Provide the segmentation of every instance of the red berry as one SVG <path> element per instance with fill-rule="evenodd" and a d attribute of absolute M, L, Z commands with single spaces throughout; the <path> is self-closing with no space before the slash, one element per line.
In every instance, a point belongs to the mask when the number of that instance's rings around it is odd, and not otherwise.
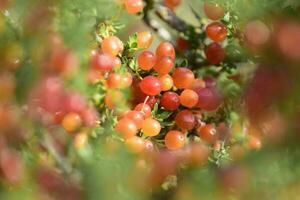
<path fill-rule="evenodd" d="M 194 114 L 191 111 L 187 110 L 183 110 L 178 113 L 177 114 L 175 118 L 176 123 L 181 129 L 186 130 L 190 130 L 194 128 L 196 122 Z"/>
<path fill-rule="evenodd" d="M 261 45 L 267 42 L 270 37 L 270 33 L 271 35 L 269 28 L 262 22 L 258 20 L 254 20 L 256 21 L 251 21 L 248 23 L 247 24 L 244 30 L 245 37 L 248 42 L 253 45 Z"/>
<path fill-rule="evenodd" d="M 193 83 L 195 78 L 193 72 L 187 68 L 179 67 L 180 68 L 176 68 L 172 76 L 174 83 L 175 87 L 177 87 L 179 89 L 183 89 L 190 88 Z"/>
<path fill-rule="evenodd" d="M 132 75 L 128 72 L 127 72 L 121 76 L 121 80 L 119 84 L 120 84 L 121 88 L 126 88 L 132 85 L 133 80 Z"/>
<path fill-rule="evenodd" d="M 184 52 L 188 47 L 188 41 L 185 39 L 181 37 L 179 37 L 179 39 L 178 37 L 176 41 L 177 47 L 177 48 L 180 52 Z"/>
<path fill-rule="evenodd" d="M 161 76 L 167 74 L 172 70 L 174 66 L 174 62 L 172 58 L 168 57 L 160 57 L 157 61 L 155 65 L 154 66 L 154 70 Z"/>
<path fill-rule="evenodd" d="M 157 46 L 156 51 L 156 55 L 158 58 L 166 56 L 167 57 L 171 57 L 169 58 L 175 59 L 175 50 L 172 44 L 168 42 L 162 42 Z"/>
<path fill-rule="evenodd" d="M 178 6 L 180 5 L 181 1 L 182 0 L 164 0 L 164 2 L 165 6 L 172 10 Z"/>
<path fill-rule="evenodd" d="M 197 107 L 199 107 L 205 110 L 210 111 L 216 110 L 220 105 L 221 103 L 221 98 L 217 92 L 214 88 L 198 88 L 200 89 L 195 89 L 195 91 L 198 95 L 198 102 Z"/>
<path fill-rule="evenodd" d="M 131 119 L 135 124 L 138 129 L 142 128 L 142 126 L 144 119 L 144 115 L 143 113 L 139 111 L 134 110 L 132 111 L 128 111 L 130 112 L 126 113 L 125 117 Z"/>
<path fill-rule="evenodd" d="M 120 84 L 122 77 L 120 74 L 115 73 L 111 73 L 111 75 L 110 73 L 107 79 L 107 84 L 109 88 L 121 88 L 121 84 Z"/>
<path fill-rule="evenodd" d="M 219 64 L 225 59 L 225 52 L 223 48 L 217 43 L 213 43 L 209 45 L 208 45 L 205 51 L 205 53 L 207 61 L 211 63 L 212 64 L 218 65 Z"/>
<path fill-rule="evenodd" d="M 227 28 L 221 23 L 217 22 L 213 22 L 207 26 L 206 29 L 206 33 L 209 38 L 216 42 L 222 42 L 227 36 Z"/>
<path fill-rule="evenodd" d="M 170 131 L 166 134 L 165 139 L 165 144 L 167 148 L 171 150 L 175 150 L 179 149 L 183 147 L 185 143 L 185 136 L 182 132 L 173 130 L 171 131 Z"/>
<path fill-rule="evenodd" d="M 141 81 L 140 86 L 141 90 L 146 94 L 152 96 L 158 95 L 161 91 L 161 83 L 159 79 L 153 76 L 147 76 Z"/>
<path fill-rule="evenodd" d="M 151 107 L 147 104 L 141 103 L 139 104 L 135 107 L 136 112 L 137 111 L 139 111 L 143 113 L 145 118 L 147 118 L 151 116 Z"/>
<path fill-rule="evenodd" d="M 198 128 L 197 131 L 200 138 L 206 142 L 212 144 L 216 142 L 218 138 L 218 136 L 216 128 L 212 125 L 208 124 L 209 125 L 205 125 Z"/>
<path fill-rule="evenodd" d="M 165 108 L 165 110 L 171 111 L 175 110 L 179 107 L 180 103 L 180 101 L 179 97 L 176 93 L 172 92 L 167 92 L 162 95 L 161 100 L 160 102 L 161 106 Z"/>
<path fill-rule="evenodd" d="M 138 61 L 137 59 L 139 67 L 143 70 L 147 70 L 147 71 L 151 69 L 155 65 L 156 61 L 156 57 L 152 52 L 148 51 L 146 51 L 142 52 L 138 57 Z"/>
<path fill-rule="evenodd" d="M 125 7 L 128 13 L 131 14 L 135 14 L 142 11 L 144 7 L 144 4 L 142 0 L 125 0 Z"/>
<path fill-rule="evenodd" d="M 117 131 L 122 134 L 125 139 L 127 139 L 131 138 L 135 136 L 137 132 L 137 128 L 135 124 L 131 119 L 127 118 L 121 118 L 123 119 L 119 120 L 116 126 L 116 131 Z"/>
<path fill-rule="evenodd" d="M 207 17 L 212 20 L 217 20 L 223 17 L 224 16 L 224 12 L 223 8 L 222 8 L 216 4 L 208 3 L 210 2 L 205 2 L 204 7 L 204 11 Z"/>
<path fill-rule="evenodd" d="M 98 53 L 98 52 L 93 55 L 92 56 L 91 61 L 91 65 L 94 69 L 106 71 L 109 71 L 113 69 L 115 60 L 114 57 L 109 54 L 103 53 Z"/>

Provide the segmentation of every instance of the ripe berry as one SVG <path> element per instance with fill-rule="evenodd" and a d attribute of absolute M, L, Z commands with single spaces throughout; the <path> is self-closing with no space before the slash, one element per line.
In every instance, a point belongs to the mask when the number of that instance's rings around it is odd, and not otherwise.
<path fill-rule="evenodd" d="M 197 129 L 197 132 L 200 138 L 206 142 L 212 144 L 216 142 L 218 138 L 217 130 L 216 129 L 213 125 L 209 124 L 202 126 Z"/>
<path fill-rule="evenodd" d="M 212 20 L 217 20 L 223 17 L 224 16 L 224 12 L 223 8 L 222 8 L 216 4 L 208 3 L 210 2 L 205 2 L 204 7 L 204 11 L 207 17 Z"/>
<path fill-rule="evenodd" d="M 180 98 L 180 101 L 181 105 L 185 106 L 186 107 L 191 108 L 197 105 L 198 101 L 198 94 L 194 91 L 189 89 L 185 89 L 181 94 L 179 98 Z"/>
<path fill-rule="evenodd" d="M 178 37 L 176 41 L 177 47 L 177 49 L 181 52 L 185 52 L 183 51 L 187 50 L 188 46 L 188 41 L 185 39 L 181 37 L 179 37 L 179 39 Z"/>
<path fill-rule="evenodd" d="M 164 5 L 170 9 L 172 10 L 178 6 L 180 5 L 181 1 L 182 0 L 164 0 Z"/>
<path fill-rule="evenodd" d="M 177 114 L 175 118 L 176 123 L 181 129 L 186 130 L 190 130 L 194 128 L 196 121 L 194 114 L 191 111 L 187 110 L 183 110 L 178 113 Z"/>
<path fill-rule="evenodd" d="M 120 74 L 115 73 L 111 73 L 111 75 L 110 73 L 107 79 L 107 84 L 109 88 L 121 88 L 121 84 L 120 84 L 122 77 Z"/>
<path fill-rule="evenodd" d="M 103 52 L 111 55 L 114 56 L 118 55 L 122 50 L 123 52 L 124 47 L 122 42 L 118 37 L 114 36 L 111 36 L 104 38 L 102 42 L 101 48 Z"/>
<path fill-rule="evenodd" d="M 204 80 L 196 78 L 196 80 L 195 78 L 190 88 L 189 89 L 204 88 L 206 87 L 206 82 Z"/>
<path fill-rule="evenodd" d="M 116 131 L 117 131 L 122 134 L 125 139 L 127 139 L 131 138 L 135 136 L 137 132 L 137 128 L 135 124 L 131 119 L 127 118 L 121 118 L 123 119 L 119 120 L 116 126 Z"/>
<path fill-rule="evenodd" d="M 132 85 L 133 80 L 132 75 L 128 72 L 127 72 L 121 76 L 121 79 L 119 85 L 120 83 L 121 88 L 126 88 Z"/>
<path fill-rule="evenodd" d="M 79 114 L 72 112 L 64 116 L 63 120 L 62 121 L 62 125 L 64 129 L 68 132 L 73 132 L 77 130 L 81 127 L 82 123 L 82 120 Z"/>
<path fill-rule="evenodd" d="M 165 139 L 165 144 L 167 148 L 171 150 L 175 150 L 179 149 L 183 147 L 185 143 L 185 137 L 183 133 L 179 131 L 171 130 L 173 131 L 170 131 L 166 134 Z"/>
<path fill-rule="evenodd" d="M 180 67 L 178 68 L 176 68 L 172 76 L 174 83 L 175 87 L 177 87 L 179 89 L 183 89 L 190 88 L 194 81 L 194 75 L 192 71 L 186 68 Z"/>
<path fill-rule="evenodd" d="M 172 70 L 174 66 L 174 62 L 172 58 L 168 57 L 160 57 L 157 61 L 155 65 L 154 64 L 154 69 L 160 76 L 163 75 L 167 74 Z"/>
<path fill-rule="evenodd" d="M 155 136 L 159 134 L 161 129 L 161 127 L 160 123 L 156 120 L 152 118 L 147 118 L 149 119 L 144 120 L 142 127 L 142 129 L 143 133 L 147 136 Z"/>
<path fill-rule="evenodd" d="M 142 11 L 144 7 L 144 4 L 142 0 L 125 0 L 125 7 L 128 13 L 131 14 L 135 14 Z"/>
<path fill-rule="evenodd" d="M 208 45 L 206 49 L 205 48 L 205 53 L 207 61 L 212 64 L 217 65 L 221 63 L 225 58 L 225 52 L 223 48 L 217 43 L 213 43 L 209 45 Z"/>
<path fill-rule="evenodd" d="M 198 102 L 197 107 L 199 107 L 205 110 L 210 111 L 216 110 L 220 105 L 221 103 L 221 98 L 217 92 L 214 88 L 197 88 L 199 89 L 195 89 L 195 91 L 198 95 Z"/>
<path fill-rule="evenodd" d="M 162 95 L 160 103 L 162 107 L 164 107 L 165 110 L 171 111 L 175 110 L 179 107 L 180 103 L 180 100 L 178 95 L 174 92 L 167 92 Z"/>
<path fill-rule="evenodd" d="M 151 116 L 151 107 L 147 104 L 141 103 L 137 105 L 134 110 L 139 111 L 143 113 L 145 118 L 147 118 Z"/>
<path fill-rule="evenodd" d="M 222 23 L 216 22 L 214 22 L 210 24 L 206 27 L 206 33 L 209 38 L 216 42 L 221 42 L 226 38 L 227 34 L 227 28 Z"/>
<path fill-rule="evenodd" d="M 140 48 L 144 49 L 149 48 L 153 40 L 153 36 L 152 36 L 151 32 L 146 31 L 144 32 L 138 32 L 137 35 L 137 44 L 138 48 Z"/>
<path fill-rule="evenodd" d="M 161 83 L 158 78 L 157 78 L 153 76 L 147 76 L 141 81 L 140 86 L 141 90 L 146 94 L 152 96 L 154 96 L 160 93 L 161 91 Z"/>
<path fill-rule="evenodd" d="M 158 58 L 166 56 L 167 57 L 171 57 L 169 58 L 175 59 L 175 50 L 172 44 L 168 42 L 162 42 L 157 46 L 156 51 L 156 55 Z"/>
<path fill-rule="evenodd" d="M 138 153 L 142 152 L 145 148 L 145 143 L 143 139 L 139 137 L 135 136 L 130 138 L 125 141 L 125 144 L 128 150 L 133 153 Z"/>
<path fill-rule="evenodd" d="M 95 69 L 99 70 L 108 71 L 112 70 L 114 66 L 114 57 L 109 54 L 104 53 L 100 53 L 96 52 L 98 53 L 93 54 L 91 60 L 91 66 Z"/>
<path fill-rule="evenodd" d="M 173 81 L 172 77 L 168 74 L 158 77 L 162 85 L 162 91 L 166 91 L 170 90 L 173 86 Z"/>
<path fill-rule="evenodd" d="M 152 52 L 148 51 L 143 51 L 138 57 L 138 62 L 139 68 L 141 68 L 143 70 L 147 70 L 147 71 L 151 69 L 155 65 L 156 61 L 156 57 Z"/>
<path fill-rule="evenodd" d="M 131 119 L 135 124 L 138 129 L 142 128 L 142 126 L 144 119 L 144 114 L 142 112 L 134 110 L 132 110 L 125 114 L 125 117 Z"/>
<path fill-rule="evenodd" d="M 270 37 L 270 33 L 271 35 L 269 28 L 262 22 L 258 20 L 254 20 L 256 21 L 252 21 L 247 24 L 244 30 L 245 37 L 248 42 L 253 45 L 261 45 L 267 42 Z"/>

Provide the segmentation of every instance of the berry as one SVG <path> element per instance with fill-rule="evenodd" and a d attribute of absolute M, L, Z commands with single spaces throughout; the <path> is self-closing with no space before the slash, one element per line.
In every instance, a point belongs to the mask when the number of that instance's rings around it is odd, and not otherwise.
<path fill-rule="evenodd" d="M 153 36 L 152 36 L 151 32 L 146 31 L 144 32 L 138 32 L 137 35 L 137 44 L 138 48 L 144 49 L 149 48 L 153 40 Z"/>
<path fill-rule="evenodd" d="M 217 20 L 223 17 L 224 16 L 224 12 L 223 8 L 222 8 L 216 4 L 208 3 L 210 2 L 205 2 L 204 5 L 204 11 L 207 17 L 212 20 Z"/>
<path fill-rule="evenodd" d="M 163 75 L 167 74 L 172 70 L 174 66 L 174 62 L 172 58 L 168 57 L 160 57 L 157 61 L 155 65 L 154 64 L 154 69 L 160 76 Z"/>
<path fill-rule="evenodd" d="M 139 137 L 135 136 L 130 138 L 125 141 L 125 144 L 128 150 L 133 153 L 138 153 L 142 152 L 145 148 L 145 143 L 143 139 Z"/>
<path fill-rule="evenodd" d="M 213 88 L 216 87 L 217 84 L 216 79 L 210 76 L 205 76 L 204 78 L 203 76 L 203 81 L 205 81 L 205 86 L 209 88 Z"/>
<path fill-rule="evenodd" d="M 185 106 L 186 107 L 191 108 L 197 105 L 198 101 L 198 94 L 194 91 L 189 89 L 185 89 L 181 94 L 179 98 L 180 98 L 180 101 L 181 105 Z"/>
<path fill-rule="evenodd" d="M 217 43 L 213 43 L 209 45 L 208 45 L 206 49 L 205 48 L 205 53 L 207 61 L 212 64 L 217 65 L 221 63 L 225 58 L 225 52 L 223 48 Z"/>
<path fill-rule="evenodd" d="M 175 118 L 176 123 L 181 129 L 186 130 L 190 130 L 194 128 L 196 121 L 194 114 L 191 111 L 187 110 L 183 110 L 178 113 L 177 114 Z"/>
<path fill-rule="evenodd" d="M 253 20 L 255 21 L 250 21 L 246 26 L 244 30 L 245 37 L 248 42 L 253 45 L 261 45 L 267 42 L 270 37 L 270 33 L 271 35 L 269 28 L 262 22 L 258 20 Z"/>
<path fill-rule="evenodd" d="M 114 60 L 113 65 L 115 69 L 117 69 L 121 67 L 122 63 L 119 57 L 115 57 Z"/>
<path fill-rule="evenodd" d="M 167 148 L 171 150 L 175 150 L 179 149 L 183 147 L 185 143 L 185 137 L 183 133 L 179 131 L 171 130 L 173 131 L 170 131 L 166 134 L 165 139 L 165 144 Z"/>
<path fill-rule="evenodd" d="M 182 0 L 164 0 L 164 5 L 170 9 L 172 10 L 178 6 L 180 5 L 181 1 Z"/>
<path fill-rule="evenodd" d="M 209 148 L 206 145 L 202 144 L 191 144 L 188 149 L 188 160 L 191 165 L 199 166 L 205 163 L 208 159 L 210 152 Z"/>
<path fill-rule="evenodd" d="M 214 22 L 210 24 L 206 27 L 206 33 L 209 38 L 216 42 L 221 42 L 226 39 L 227 33 L 227 28 L 221 23 L 218 22 Z"/>
<path fill-rule="evenodd" d="M 123 52 L 124 47 L 122 42 L 118 37 L 114 36 L 110 36 L 108 37 L 103 39 L 102 43 L 101 48 L 103 52 L 111 55 L 114 56 L 118 55 L 122 50 Z"/>
<path fill-rule="evenodd" d="M 114 57 L 109 54 L 104 53 L 100 53 L 96 52 L 98 53 L 93 54 L 91 60 L 91 66 L 95 69 L 99 70 L 108 71 L 112 70 L 114 66 Z"/>
<path fill-rule="evenodd" d="M 148 51 L 143 51 L 138 57 L 137 61 L 138 61 L 139 68 L 143 69 L 141 70 L 146 70 L 148 71 L 155 65 L 156 61 L 156 57 L 152 52 Z"/>
<path fill-rule="evenodd" d="M 125 6 L 126 10 L 129 14 L 135 14 L 142 11 L 144 7 L 144 5 L 143 0 L 125 0 L 124 4 L 125 2 Z"/>
<path fill-rule="evenodd" d="M 143 113 L 139 111 L 133 110 L 134 111 L 130 111 L 124 115 L 126 116 L 124 117 L 131 119 L 135 124 L 138 129 L 142 128 L 143 123 L 144 119 L 144 115 Z"/>
<path fill-rule="evenodd" d="M 207 124 L 207 125 L 202 126 L 197 129 L 197 132 L 200 138 L 206 142 L 211 144 L 215 143 L 218 139 L 218 136 L 216 128 L 212 125 L 211 124 Z"/>
<path fill-rule="evenodd" d="M 116 126 L 116 131 L 117 131 L 122 134 L 125 139 L 127 139 L 131 138 L 135 136 L 138 130 L 135 124 L 131 119 L 127 118 L 121 118 L 123 119 L 119 120 Z"/>
<path fill-rule="evenodd" d="M 183 51 L 187 50 L 188 46 L 188 41 L 185 39 L 181 37 L 179 37 L 179 39 L 178 37 L 176 41 L 177 47 L 177 49 L 181 52 L 185 52 Z"/>
<path fill-rule="evenodd" d="M 261 141 L 258 137 L 252 136 L 251 135 L 248 143 L 249 148 L 255 150 L 257 150 L 261 148 L 262 144 L 261 145 Z"/>
<path fill-rule="evenodd" d="M 162 85 L 162 91 L 166 91 L 170 90 L 173 86 L 173 81 L 172 77 L 168 74 L 165 75 L 161 76 L 160 75 L 159 79 Z"/>
<path fill-rule="evenodd" d="M 157 46 L 156 51 L 156 55 L 158 58 L 166 56 L 167 57 L 171 57 L 169 58 L 175 59 L 175 50 L 172 44 L 168 42 L 162 42 Z"/>
<path fill-rule="evenodd" d="M 72 112 L 64 116 L 63 120 L 62 121 L 62 125 L 64 129 L 68 132 L 73 132 L 77 130 L 81 127 L 82 123 L 82 120 L 79 114 Z"/>
<path fill-rule="evenodd" d="M 119 84 L 120 84 L 121 88 L 126 88 L 132 85 L 133 80 L 132 75 L 128 72 L 127 72 L 121 76 L 121 80 Z"/>
<path fill-rule="evenodd" d="M 201 108 L 208 111 L 212 111 L 217 109 L 221 103 L 221 98 L 217 92 L 214 88 L 199 88 L 195 89 L 195 91 L 198 95 L 198 102 L 197 107 Z"/>
<path fill-rule="evenodd" d="M 111 75 L 110 73 L 107 79 L 107 84 L 109 88 L 118 89 L 116 88 L 121 88 L 121 84 L 120 83 L 122 79 L 122 76 L 119 74 L 115 73 L 111 73 Z"/>
<path fill-rule="evenodd" d="M 140 88 L 142 91 L 144 93 L 151 96 L 154 96 L 160 93 L 161 91 L 161 83 L 158 78 L 157 78 L 153 76 L 147 76 L 142 80 L 140 84 Z"/>
<path fill-rule="evenodd" d="M 147 118 L 151 116 L 151 107 L 147 104 L 141 103 L 137 105 L 134 110 L 139 111 L 143 113 L 145 118 Z"/>
<path fill-rule="evenodd" d="M 180 105 L 180 101 L 179 97 L 176 93 L 172 92 L 167 92 L 162 95 L 160 103 L 162 107 L 164 107 L 165 110 L 171 111 L 176 110 L 179 106 Z"/>
<path fill-rule="evenodd" d="M 176 68 L 172 76 L 174 83 L 175 87 L 177 87 L 179 89 L 183 89 L 190 88 L 194 81 L 194 75 L 192 71 L 186 68 L 180 67 L 178 68 Z"/>
<path fill-rule="evenodd" d="M 159 134 L 161 129 L 161 125 L 160 124 L 157 120 L 151 118 L 147 118 L 149 119 L 144 120 L 142 127 L 142 129 L 143 133 L 147 136 L 155 136 Z"/>

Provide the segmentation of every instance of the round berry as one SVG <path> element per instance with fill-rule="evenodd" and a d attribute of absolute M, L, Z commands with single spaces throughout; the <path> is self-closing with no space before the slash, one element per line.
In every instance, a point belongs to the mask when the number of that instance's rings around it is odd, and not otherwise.
<path fill-rule="evenodd" d="M 133 80 L 132 75 L 128 72 L 127 72 L 121 76 L 120 84 L 119 82 L 121 88 L 127 88 L 132 85 Z"/>
<path fill-rule="evenodd" d="M 188 49 L 188 41 L 185 39 L 181 37 L 180 37 L 178 39 L 177 37 L 176 43 L 177 45 L 177 49 L 181 52 L 183 52 Z"/>
<path fill-rule="evenodd" d="M 153 96 L 158 95 L 161 91 L 161 83 L 159 79 L 153 76 L 147 76 L 142 80 L 140 84 L 140 89 L 141 87 L 142 92 L 148 95 Z"/>
<path fill-rule="evenodd" d="M 139 68 L 143 69 L 141 70 L 145 70 L 150 71 L 148 70 L 152 69 L 156 62 L 156 57 L 152 52 L 148 51 L 143 51 L 138 57 L 138 62 Z"/>
<path fill-rule="evenodd" d="M 155 136 L 159 134 L 160 133 L 161 127 L 160 123 L 156 120 L 152 118 L 148 118 L 146 119 L 145 119 L 143 123 L 142 128 L 143 133 L 147 136 Z"/>
<path fill-rule="evenodd" d="M 162 95 L 160 103 L 162 107 L 164 107 L 165 110 L 171 111 L 175 110 L 179 107 L 180 103 L 180 100 L 178 95 L 174 92 L 167 92 Z"/>
<path fill-rule="evenodd" d="M 190 130 L 194 128 L 196 121 L 194 114 L 191 111 L 187 110 L 183 110 L 178 113 L 177 114 L 175 118 L 176 123 L 181 129 L 186 130 Z"/>
<path fill-rule="evenodd" d="M 168 74 L 162 76 L 160 76 L 159 79 L 162 85 L 162 91 L 167 91 L 171 89 L 172 89 L 173 85 L 173 81 L 172 77 Z"/>
<path fill-rule="evenodd" d="M 192 71 L 186 68 L 180 67 L 178 68 L 176 68 L 172 76 L 174 83 L 175 87 L 177 87 L 179 89 L 183 89 L 190 88 L 194 81 L 194 75 Z"/>
<path fill-rule="evenodd" d="M 210 24 L 206 27 L 206 33 L 209 38 L 216 42 L 220 42 L 224 41 L 227 35 L 227 28 L 222 23 L 216 22 L 214 22 Z"/>
<path fill-rule="evenodd" d="M 172 58 L 168 57 L 160 57 L 157 61 L 155 65 L 154 64 L 154 69 L 160 76 L 163 75 L 167 74 L 172 70 L 174 66 L 174 62 Z"/>
<path fill-rule="evenodd" d="M 152 36 L 151 32 L 146 31 L 144 32 L 138 32 L 137 35 L 137 44 L 138 48 L 140 48 L 144 49 L 149 48 L 153 40 L 153 36 Z"/>
<path fill-rule="evenodd" d="M 122 42 L 118 37 L 114 36 L 111 36 L 104 38 L 102 42 L 101 48 L 103 52 L 111 55 L 114 56 L 118 55 L 122 50 L 123 52 L 124 47 Z"/>
<path fill-rule="evenodd" d="M 124 4 L 125 2 L 125 6 L 126 10 L 129 14 L 135 14 L 142 11 L 144 7 L 144 5 L 143 0 L 125 0 Z"/>
<path fill-rule="evenodd" d="M 200 138 L 206 142 L 211 144 L 215 143 L 218 139 L 218 136 L 216 128 L 212 125 L 211 124 L 207 124 L 207 125 L 202 126 L 197 129 L 197 132 Z"/>
<path fill-rule="evenodd" d="M 114 57 L 109 54 L 104 53 L 100 53 L 96 52 L 98 53 L 93 54 L 91 60 L 91 66 L 95 69 L 99 70 L 108 71 L 112 70 L 114 66 Z"/>
<path fill-rule="evenodd" d="M 175 50 L 172 44 L 168 42 L 162 42 L 157 46 L 156 51 L 156 55 L 158 58 L 166 56 L 167 57 L 171 57 L 169 58 L 175 59 Z"/>
<path fill-rule="evenodd" d="M 135 124 L 138 129 L 142 128 L 142 126 L 144 119 L 144 115 L 143 113 L 139 111 L 134 110 L 132 111 L 128 111 L 130 112 L 126 113 L 124 117 L 131 119 Z"/>
<path fill-rule="evenodd" d="M 135 124 L 131 119 L 127 118 L 121 118 L 123 119 L 119 120 L 116 126 L 116 131 L 117 131 L 122 134 L 125 139 L 128 139 L 134 137 L 136 134 L 138 129 L 137 128 Z"/>
<path fill-rule="evenodd" d="M 78 130 L 82 125 L 82 120 L 79 114 L 72 112 L 64 116 L 63 120 L 62 121 L 62 125 L 64 129 L 68 132 L 73 132 Z"/>
<path fill-rule="evenodd" d="M 135 136 L 130 138 L 125 141 L 125 144 L 128 150 L 133 153 L 138 153 L 142 152 L 145 148 L 145 143 L 143 139 L 139 137 Z"/>
<path fill-rule="evenodd" d="M 165 144 L 167 148 L 171 150 L 175 150 L 179 149 L 183 147 L 185 143 L 185 136 L 182 132 L 173 130 L 171 131 L 170 131 L 166 134 L 165 139 Z"/>
<path fill-rule="evenodd" d="M 220 106 L 221 102 L 221 98 L 217 92 L 214 88 L 198 88 L 194 90 L 198 95 L 198 102 L 197 107 L 201 108 L 208 111 L 212 111 L 217 109 Z"/>
<path fill-rule="evenodd" d="M 207 17 L 212 20 L 217 20 L 223 17 L 225 13 L 224 14 L 224 9 L 221 7 L 219 5 L 207 2 L 205 2 L 204 5 L 204 11 Z"/>
<path fill-rule="evenodd" d="M 111 75 L 110 73 L 107 79 L 107 84 L 109 88 L 121 88 L 121 84 L 120 83 L 122 79 L 122 76 L 119 74 L 115 73 L 111 73 Z"/>
<path fill-rule="evenodd" d="M 225 58 L 225 52 L 223 48 L 217 43 L 213 43 L 209 45 L 208 45 L 206 49 L 205 48 L 205 53 L 207 61 L 212 64 L 217 65 L 221 63 Z"/>
<path fill-rule="evenodd" d="M 185 89 L 181 94 L 179 98 L 180 98 L 180 101 L 181 105 L 185 106 L 186 107 L 191 108 L 197 105 L 198 101 L 198 94 L 194 91 L 189 89 Z"/>
<path fill-rule="evenodd" d="M 164 0 L 164 5 L 170 9 L 172 10 L 178 6 L 180 5 L 181 1 L 182 0 Z"/>
<path fill-rule="evenodd" d="M 261 45 L 267 42 L 270 37 L 271 32 L 270 31 L 268 27 L 262 22 L 258 20 L 254 20 L 256 21 L 250 21 L 246 26 L 244 30 L 245 37 L 248 42 L 253 45 Z"/>
<path fill-rule="evenodd" d="M 204 88 L 206 87 L 206 82 L 204 80 L 200 79 L 199 80 L 198 78 L 194 80 L 190 88 L 189 89 Z"/>
<path fill-rule="evenodd" d="M 137 105 L 134 110 L 139 111 L 144 115 L 144 118 L 147 118 L 151 116 L 151 107 L 147 104 L 141 103 Z"/>

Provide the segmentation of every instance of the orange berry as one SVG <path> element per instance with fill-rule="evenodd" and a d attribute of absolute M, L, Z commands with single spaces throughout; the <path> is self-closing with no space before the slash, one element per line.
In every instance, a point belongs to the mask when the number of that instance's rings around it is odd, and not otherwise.
<path fill-rule="evenodd" d="M 114 36 L 110 36 L 108 37 L 103 39 L 102 43 L 101 48 L 103 52 L 111 55 L 114 56 L 118 55 L 122 50 L 123 52 L 124 47 L 122 42 L 118 37 Z"/>
<path fill-rule="evenodd" d="M 171 150 L 175 150 L 179 149 L 183 147 L 185 143 L 185 136 L 182 132 L 173 130 L 171 131 L 170 131 L 166 134 L 165 139 L 165 144 L 167 148 Z"/>
<path fill-rule="evenodd" d="M 143 104 L 145 103 L 141 103 L 137 105 L 134 110 L 139 111 L 143 113 L 145 118 L 147 118 L 151 116 L 151 108 L 147 103 Z"/>
<path fill-rule="evenodd" d="M 165 75 L 158 77 L 161 83 L 161 87 L 162 91 L 167 91 L 171 89 L 172 89 L 173 85 L 173 81 L 172 77 L 168 74 L 165 74 Z"/>
<path fill-rule="evenodd" d="M 140 48 L 144 49 L 149 48 L 153 40 L 153 36 L 152 36 L 151 32 L 145 31 L 143 32 L 138 32 L 137 35 L 137 42 L 138 48 Z"/>
<path fill-rule="evenodd" d="M 144 7 L 144 4 L 142 0 L 125 0 L 125 7 L 128 13 L 131 14 L 135 14 L 142 11 Z"/>
<path fill-rule="evenodd" d="M 121 118 L 123 119 L 119 120 L 116 126 L 116 131 L 117 131 L 122 134 L 125 139 L 128 139 L 134 137 L 137 133 L 138 130 L 135 124 L 131 119 L 127 118 Z"/>
<path fill-rule="evenodd" d="M 180 97 L 179 95 L 181 105 L 182 105 L 186 107 L 191 108 L 197 105 L 198 101 L 198 95 L 195 91 L 188 89 L 186 89 L 181 93 Z"/>
<path fill-rule="evenodd" d="M 203 126 L 202 126 L 197 129 L 198 134 L 202 140 L 211 144 L 215 143 L 218 140 L 218 136 L 216 128 L 212 125 L 208 124 Z"/>
<path fill-rule="evenodd" d="M 147 71 L 151 69 L 155 65 L 156 61 L 156 57 L 152 52 L 148 51 L 143 51 L 138 57 L 137 61 L 138 61 L 139 68 L 143 69 L 141 70 L 145 70 Z"/>
<path fill-rule="evenodd" d="M 133 153 L 138 153 L 142 152 L 145 148 L 145 143 L 143 139 L 139 137 L 135 136 L 130 138 L 125 141 L 125 144 L 128 150 Z"/>
<path fill-rule="evenodd" d="M 156 55 L 158 58 L 162 57 L 166 56 L 164 57 L 169 57 L 173 59 L 175 59 L 175 50 L 172 44 L 168 42 L 162 42 L 157 46 L 156 51 Z"/>
<path fill-rule="evenodd" d="M 135 124 L 138 129 L 142 128 L 143 123 L 144 119 L 144 116 L 142 112 L 133 110 L 128 112 L 125 115 L 125 117 L 131 119 Z"/>
<path fill-rule="evenodd" d="M 175 87 L 177 87 L 179 89 L 185 89 L 190 88 L 194 81 L 194 75 L 192 71 L 186 68 L 180 67 L 178 68 L 176 68 L 172 76 L 174 83 Z"/>
<path fill-rule="evenodd" d="M 154 66 L 154 70 L 160 75 L 164 75 L 169 73 L 173 68 L 174 66 L 174 62 L 172 58 L 168 57 L 163 57 L 159 58 Z"/>
<path fill-rule="evenodd" d="M 75 148 L 80 149 L 84 148 L 87 143 L 88 139 L 88 137 L 87 133 L 83 132 L 79 133 L 74 137 L 74 139 L 73 143 Z"/>
<path fill-rule="evenodd" d="M 64 117 L 61 124 L 62 124 L 63 128 L 68 132 L 73 132 L 78 130 L 82 125 L 82 120 L 79 114 L 72 112 L 64 116 Z"/>
<path fill-rule="evenodd" d="M 142 128 L 143 133 L 147 136 L 155 136 L 159 134 L 161 129 L 161 127 L 160 123 L 156 120 L 152 118 L 147 118 L 149 119 L 145 119 L 143 123 Z"/>
<path fill-rule="evenodd" d="M 223 17 L 225 13 L 223 8 L 216 4 L 211 3 L 207 2 L 205 2 L 204 7 L 204 11 L 207 17 L 212 20 L 217 20 Z"/>

